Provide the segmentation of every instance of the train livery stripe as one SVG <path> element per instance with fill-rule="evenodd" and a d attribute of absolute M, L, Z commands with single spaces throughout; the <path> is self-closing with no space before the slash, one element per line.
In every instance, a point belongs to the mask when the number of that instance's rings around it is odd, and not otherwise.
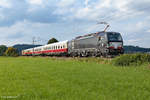
<path fill-rule="evenodd" d="M 63 53 L 68 51 L 68 49 L 66 47 L 65 49 L 61 49 L 53 50 L 49 50 L 39 51 L 35 52 L 37 51 L 33 52 L 27 52 L 23 54 L 37 54 L 50 53 Z"/>

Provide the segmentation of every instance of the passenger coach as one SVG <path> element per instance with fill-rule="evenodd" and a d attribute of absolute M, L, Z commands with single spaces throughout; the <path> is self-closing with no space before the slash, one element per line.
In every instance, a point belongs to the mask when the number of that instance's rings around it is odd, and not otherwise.
<path fill-rule="evenodd" d="M 30 56 L 35 55 L 66 55 L 68 51 L 67 47 L 68 49 L 67 45 L 68 41 L 62 41 L 64 42 L 59 42 L 51 44 L 46 45 L 33 48 L 24 50 L 22 51 L 22 55 L 26 55 Z"/>

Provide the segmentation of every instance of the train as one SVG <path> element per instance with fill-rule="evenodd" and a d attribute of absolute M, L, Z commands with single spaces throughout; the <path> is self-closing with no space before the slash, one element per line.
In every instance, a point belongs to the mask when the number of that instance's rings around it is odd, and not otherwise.
<path fill-rule="evenodd" d="M 123 44 L 123 39 L 120 33 L 118 32 L 98 32 L 94 33 L 88 34 L 81 36 L 79 36 L 69 41 L 68 40 L 54 43 L 41 46 L 33 48 L 22 50 L 22 55 L 25 56 L 62 56 L 81 57 L 85 57 L 92 56 L 99 57 L 103 56 L 105 57 L 115 55 L 119 55 L 124 53 Z"/>

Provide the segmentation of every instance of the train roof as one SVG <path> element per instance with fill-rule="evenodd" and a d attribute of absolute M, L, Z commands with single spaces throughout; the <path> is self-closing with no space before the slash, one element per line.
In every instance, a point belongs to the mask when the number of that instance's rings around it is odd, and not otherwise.
<path fill-rule="evenodd" d="M 44 45 L 44 47 L 47 46 L 54 45 L 58 45 L 63 44 L 68 42 L 68 40 L 66 40 L 64 41 L 58 42 L 50 44 Z"/>
<path fill-rule="evenodd" d="M 75 39 L 80 39 L 86 37 L 95 36 L 102 33 L 119 33 L 117 32 L 106 32 L 102 31 L 100 32 L 92 33 L 81 36 L 76 37 Z"/>
<path fill-rule="evenodd" d="M 35 46 L 34 49 L 38 49 L 39 47 L 39 49 L 43 47 L 55 45 L 58 45 L 63 44 L 68 42 L 68 40 L 63 41 L 54 43 L 41 46 L 36 47 Z M 22 50 L 24 51 L 28 50 L 32 50 L 33 48 L 29 48 L 29 49 Z"/>

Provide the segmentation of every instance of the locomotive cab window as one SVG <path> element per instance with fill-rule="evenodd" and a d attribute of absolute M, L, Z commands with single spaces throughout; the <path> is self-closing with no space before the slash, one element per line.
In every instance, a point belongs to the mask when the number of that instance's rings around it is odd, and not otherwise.
<path fill-rule="evenodd" d="M 119 41 L 122 41 L 122 37 L 121 37 L 120 33 L 108 33 L 108 41 L 117 41 L 115 42 Z"/>

